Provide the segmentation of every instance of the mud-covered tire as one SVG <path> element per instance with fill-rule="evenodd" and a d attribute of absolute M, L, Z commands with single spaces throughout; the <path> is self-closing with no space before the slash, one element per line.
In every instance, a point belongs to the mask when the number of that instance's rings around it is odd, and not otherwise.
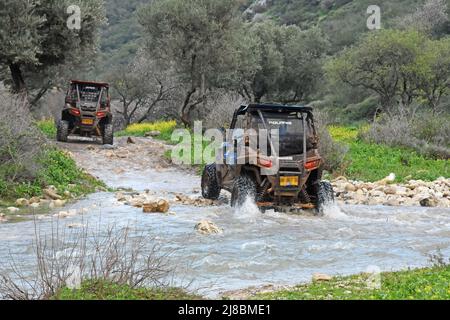
<path fill-rule="evenodd" d="M 114 141 L 114 134 L 113 125 L 111 124 L 106 124 L 103 129 L 102 136 L 102 141 L 103 145 L 113 145 Z"/>
<path fill-rule="evenodd" d="M 203 198 L 213 200 L 217 200 L 219 197 L 221 190 L 217 178 L 216 169 L 216 165 L 214 164 L 209 164 L 211 165 L 206 165 L 203 171 L 202 176 L 201 184 L 202 194 Z"/>
<path fill-rule="evenodd" d="M 241 175 L 235 179 L 231 195 L 231 207 L 239 207 L 243 205 L 248 197 L 255 201 L 257 195 L 257 191 L 256 182 L 250 176 L 246 175 Z"/>
<path fill-rule="evenodd" d="M 317 199 L 316 210 L 318 214 L 322 215 L 324 212 L 324 208 L 328 205 L 334 202 L 334 193 L 332 185 L 328 182 L 326 181 L 322 181 L 318 183 L 317 194 Z"/>
<path fill-rule="evenodd" d="M 57 133 L 56 137 L 57 141 L 62 142 L 66 142 L 68 141 L 69 129 L 69 122 L 64 120 L 59 120 L 57 124 Z"/>

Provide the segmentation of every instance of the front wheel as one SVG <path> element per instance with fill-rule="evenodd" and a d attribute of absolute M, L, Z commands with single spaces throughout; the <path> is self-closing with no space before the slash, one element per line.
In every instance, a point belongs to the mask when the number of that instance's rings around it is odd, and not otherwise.
<path fill-rule="evenodd" d="M 211 165 L 206 165 L 203 171 L 201 183 L 202 194 L 203 198 L 213 200 L 217 200 L 219 197 L 221 189 L 220 187 L 217 179 L 216 166 L 215 164 L 209 164 Z"/>
<path fill-rule="evenodd" d="M 317 200 L 316 209 L 318 214 L 322 215 L 324 212 L 324 208 L 328 205 L 333 203 L 334 201 L 334 193 L 332 185 L 329 182 L 325 181 L 320 181 L 318 185 L 317 196 Z"/>
<path fill-rule="evenodd" d="M 103 142 L 104 146 L 106 144 L 113 145 L 114 139 L 114 134 L 113 125 L 111 124 L 107 124 L 104 126 L 103 133 Z"/>
<path fill-rule="evenodd" d="M 255 202 L 257 194 L 257 189 L 255 181 L 250 176 L 246 175 L 241 176 L 237 177 L 234 183 L 231 196 L 231 207 L 239 207 L 243 205 L 248 198 Z"/>

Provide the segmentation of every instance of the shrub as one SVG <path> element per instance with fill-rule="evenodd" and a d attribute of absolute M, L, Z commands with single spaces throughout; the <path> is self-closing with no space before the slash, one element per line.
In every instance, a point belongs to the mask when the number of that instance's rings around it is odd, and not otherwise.
<path fill-rule="evenodd" d="M 18 96 L 14 96 L 3 94 L 0 98 L 0 177 L 7 182 L 11 182 L 24 181 L 35 178 L 40 167 L 36 159 L 40 156 L 45 140 L 41 133 L 34 125 L 30 115 L 26 98 Z"/>
<path fill-rule="evenodd" d="M 445 159 L 450 159 L 450 117 L 447 115 L 435 115 L 423 112 L 410 117 L 400 114 L 389 116 L 386 115 L 378 121 L 373 124 L 365 133 L 361 134 L 361 138 L 366 141 L 385 144 L 394 147 L 405 147 L 413 149 L 420 154 L 430 158 Z"/>
<path fill-rule="evenodd" d="M 325 164 L 324 169 L 332 173 L 335 172 L 339 172 L 345 167 L 345 163 L 346 155 L 348 151 L 348 147 L 343 143 L 335 141 L 330 134 L 328 130 L 327 125 L 329 121 L 324 113 L 316 111 L 315 116 L 316 127 L 319 137 L 319 151 L 324 160 Z"/>

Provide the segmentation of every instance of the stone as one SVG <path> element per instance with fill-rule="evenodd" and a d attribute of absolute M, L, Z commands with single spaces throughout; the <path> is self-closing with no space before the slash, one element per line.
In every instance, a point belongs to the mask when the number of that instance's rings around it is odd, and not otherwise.
<path fill-rule="evenodd" d="M 128 137 L 127 140 L 127 144 L 134 144 L 137 142 L 133 141 L 135 140 L 130 137 Z"/>
<path fill-rule="evenodd" d="M 145 135 L 147 137 L 155 137 L 161 135 L 161 132 L 159 131 L 148 131 L 150 132 L 146 132 Z"/>
<path fill-rule="evenodd" d="M 40 201 L 42 200 L 38 197 L 32 197 L 31 199 L 30 197 L 29 203 L 30 205 L 34 204 L 42 202 Z"/>
<path fill-rule="evenodd" d="M 195 227 L 195 229 L 200 233 L 204 235 L 214 234 L 218 234 L 223 232 L 220 228 L 216 226 L 213 222 L 205 220 L 201 220 Z"/>
<path fill-rule="evenodd" d="M 63 198 L 55 192 L 56 189 L 48 187 L 49 188 L 47 188 L 43 190 L 44 194 L 50 198 L 50 199 L 55 200 L 60 200 Z"/>
<path fill-rule="evenodd" d="M 64 196 L 70 198 L 72 197 L 72 195 L 70 191 L 64 191 Z"/>
<path fill-rule="evenodd" d="M 33 203 L 29 205 L 31 208 L 35 209 L 39 207 L 40 205 L 39 201 L 38 203 Z"/>
<path fill-rule="evenodd" d="M 15 213 L 19 211 L 20 211 L 20 209 L 16 207 L 9 207 L 5 209 L 7 210 L 11 213 Z"/>
<path fill-rule="evenodd" d="M 66 201 L 64 200 L 56 199 L 58 200 L 53 200 L 51 201 L 49 206 L 51 207 L 49 208 L 54 208 L 63 207 L 66 203 Z"/>
<path fill-rule="evenodd" d="M 395 195 L 397 192 L 397 190 L 395 186 L 388 186 L 384 188 L 384 193 L 390 195 Z"/>
<path fill-rule="evenodd" d="M 420 205 L 424 207 L 437 207 L 439 203 L 437 199 L 434 197 L 430 197 L 432 196 L 424 198 L 419 201 Z"/>
<path fill-rule="evenodd" d="M 318 273 L 314 273 L 312 277 L 312 279 L 314 282 L 321 281 L 328 281 L 332 280 L 332 276 L 326 274 Z"/>
<path fill-rule="evenodd" d="M 23 198 L 20 198 L 16 200 L 15 203 L 18 207 L 24 207 L 29 205 L 29 201 L 27 199 Z"/>
<path fill-rule="evenodd" d="M 391 183 L 395 181 L 396 175 L 394 173 L 390 173 L 388 176 L 383 179 L 376 182 L 377 184 L 381 185 L 385 185 Z"/>
<path fill-rule="evenodd" d="M 144 203 L 143 206 L 143 212 L 146 213 L 166 213 L 169 211 L 170 207 L 169 203 L 167 200 L 161 199 L 156 201 Z"/>
<path fill-rule="evenodd" d="M 350 192 L 354 192 L 358 189 L 351 183 L 347 183 L 345 186 L 345 191 Z"/>

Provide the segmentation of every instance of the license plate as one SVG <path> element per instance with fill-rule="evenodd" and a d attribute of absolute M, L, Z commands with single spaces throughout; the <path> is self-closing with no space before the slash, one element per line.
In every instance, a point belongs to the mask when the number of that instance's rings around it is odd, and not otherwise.
<path fill-rule="evenodd" d="M 94 120 L 92 119 L 82 119 L 82 124 L 85 125 L 92 125 L 94 124 Z"/>
<path fill-rule="evenodd" d="M 284 187 L 291 186 L 298 186 L 299 184 L 299 177 L 297 176 L 281 176 L 280 179 L 280 186 Z"/>

